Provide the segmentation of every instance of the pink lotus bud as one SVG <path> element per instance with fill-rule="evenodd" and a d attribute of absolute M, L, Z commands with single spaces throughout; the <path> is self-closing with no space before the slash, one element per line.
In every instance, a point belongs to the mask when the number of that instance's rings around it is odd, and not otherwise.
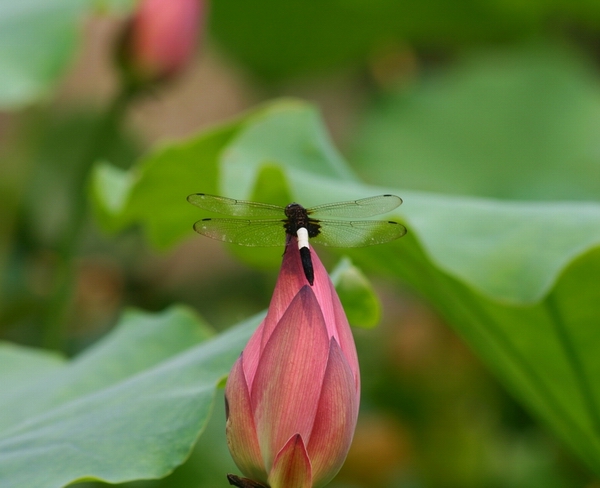
<path fill-rule="evenodd" d="M 161 81 L 178 73 L 189 63 L 195 50 L 204 4 L 203 0 L 140 0 L 136 11 L 125 31 L 120 48 L 120 63 L 129 82 L 136 86 Z"/>
<path fill-rule="evenodd" d="M 355 346 L 348 322 L 334 287 L 316 253 L 311 249 L 314 272 L 314 286 L 307 285 L 296 243 L 293 238 L 286 249 L 280 273 L 267 315 L 232 368 L 225 390 L 227 417 L 227 435 L 230 452 L 239 469 L 249 478 L 274 488 L 306 488 L 323 486 L 331 480 L 341 467 L 351 444 L 358 413 L 360 390 L 359 366 Z M 250 483 L 237 486 L 257 486 Z"/>

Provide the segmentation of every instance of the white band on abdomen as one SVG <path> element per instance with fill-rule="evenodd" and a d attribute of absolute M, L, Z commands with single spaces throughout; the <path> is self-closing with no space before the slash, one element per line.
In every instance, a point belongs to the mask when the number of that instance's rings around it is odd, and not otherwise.
<path fill-rule="evenodd" d="M 308 237 L 308 232 L 306 228 L 300 227 L 297 231 L 298 248 L 300 249 L 304 247 L 309 248 Z"/>

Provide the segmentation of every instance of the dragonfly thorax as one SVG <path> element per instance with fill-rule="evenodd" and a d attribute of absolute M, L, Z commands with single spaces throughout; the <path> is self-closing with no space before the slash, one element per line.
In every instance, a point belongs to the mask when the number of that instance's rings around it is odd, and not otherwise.
<path fill-rule="evenodd" d="M 320 233 L 320 227 L 317 221 L 309 217 L 306 209 L 298 203 L 290 203 L 285 208 L 285 213 L 287 220 L 284 226 L 286 230 L 286 233 L 296 236 L 299 228 L 306 228 L 308 232 L 308 236 L 312 238 L 316 236 Z"/>

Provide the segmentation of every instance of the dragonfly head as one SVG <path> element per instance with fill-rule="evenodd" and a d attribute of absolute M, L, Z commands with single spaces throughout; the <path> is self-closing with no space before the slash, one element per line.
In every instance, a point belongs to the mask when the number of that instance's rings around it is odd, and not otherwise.
<path fill-rule="evenodd" d="M 286 217 L 291 218 L 293 218 L 298 215 L 306 212 L 304 208 L 299 204 L 294 202 L 289 204 L 285 207 L 285 213 Z"/>

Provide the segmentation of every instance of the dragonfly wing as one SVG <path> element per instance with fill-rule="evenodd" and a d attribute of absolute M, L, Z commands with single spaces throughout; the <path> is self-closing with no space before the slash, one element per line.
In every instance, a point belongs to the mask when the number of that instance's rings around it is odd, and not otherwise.
<path fill-rule="evenodd" d="M 370 217 L 389 212 L 402 204 L 402 199 L 394 195 L 387 194 L 351 201 L 341 202 L 321 205 L 309 208 L 308 213 L 316 218 L 322 215 L 336 217 L 359 218 Z"/>
<path fill-rule="evenodd" d="M 361 247 L 386 243 L 404 236 L 407 232 L 405 227 L 401 224 L 391 221 L 331 221 L 323 220 L 318 222 L 321 226 L 321 233 L 310 240 L 312 242 L 332 247 Z"/>
<path fill-rule="evenodd" d="M 277 220 L 251 220 L 211 218 L 207 218 L 196 222 L 193 229 L 200 234 L 221 241 L 251 247 L 262 246 L 266 247 L 273 246 L 281 246 L 285 245 L 286 239 L 286 234 L 283 221 Z"/>
<path fill-rule="evenodd" d="M 278 217 L 282 218 L 285 214 L 285 208 L 275 205 L 234 199 L 201 193 L 188 195 L 187 200 L 194 205 L 208 211 L 224 215 L 228 215 L 242 217 Z"/>

